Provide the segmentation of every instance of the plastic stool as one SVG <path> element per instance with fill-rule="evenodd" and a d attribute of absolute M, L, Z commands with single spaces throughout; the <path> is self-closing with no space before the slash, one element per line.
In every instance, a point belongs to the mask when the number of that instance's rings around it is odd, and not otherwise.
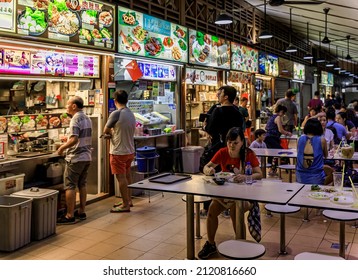
<path fill-rule="evenodd" d="M 294 257 L 294 260 L 343 260 L 345 259 L 341 257 L 328 255 L 324 254 L 307 252 L 302 252 Z"/>
<path fill-rule="evenodd" d="M 287 170 L 289 173 L 289 182 L 292 183 L 292 171 L 296 169 L 296 166 L 295 165 L 286 164 L 282 165 L 278 165 L 279 170 L 280 168 L 279 175 L 282 180 L 281 171 L 281 169 Z"/>
<path fill-rule="evenodd" d="M 287 253 L 285 247 L 286 249 L 285 234 L 285 214 L 289 214 L 294 213 L 300 211 L 300 207 L 286 205 L 266 204 L 265 209 L 271 212 L 280 214 L 280 247 L 279 254 L 281 254 L 286 255 Z"/>
<path fill-rule="evenodd" d="M 196 233 L 195 238 L 197 239 L 201 239 L 202 237 L 200 233 L 200 203 L 211 201 L 211 197 L 194 195 L 194 203 L 196 207 L 195 212 L 196 210 L 196 221 L 195 219 L 196 227 Z M 186 196 L 185 194 L 182 198 L 183 201 L 186 202 Z"/>
<path fill-rule="evenodd" d="M 249 260 L 256 259 L 264 255 L 266 251 L 265 247 L 261 244 L 256 243 L 251 241 L 241 240 L 242 239 L 238 240 L 231 240 L 225 241 L 219 244 L 217 248 L 220 254 L 227 258 L 232 259 Z"/>
<path fill-rule="evenodd" d="M 340 257 L 345 258 L 345 222 L 348 221 L 353 221 L 358 219 L 358 213 L 353 213 L 340 211 L 328 210 L 324 210 L 322 213 L 324 216 L 330 219 L 335 220 L 340 222 L 339 245 L 340 243 L 339 255 Z"/>

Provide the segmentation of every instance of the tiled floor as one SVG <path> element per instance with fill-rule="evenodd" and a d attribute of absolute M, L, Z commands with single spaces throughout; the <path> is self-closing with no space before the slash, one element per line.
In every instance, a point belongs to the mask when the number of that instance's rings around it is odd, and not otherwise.
<path fill-rule="evenodd" d="M 161 194 L 152 195 L 150 204 L 146 196 L 134 198 L 134 206 L 129 213 L 109 213 L 112 204 L 117 200 L 114 196 L 89 205 L 87 209 L 87 220 L 79 222 L 74 225 L 67 225 L 57 226 L 57 233 L 41 241 L 36 241 L 11 253 L 0 253 L 0 259 L 10 260 L 14 259 L 51 260 L 92 260 L 142 259 L 149 260 L 184 259 L 186 255 L 185 210 L 185 204 L 181 199 L 181 195 L 165 193 L 163 198 Z M 286 216 L 286 239 L 288 255 L 278 255 L 279 243 L 279 216 L 267 217 L 262 209 L 262 243 L 266 248 L 266 254 L 260 259 L 276 259 L 280 260 L 293 259 L 296 254 L 305 251 L 326 253 L 338 256 L 338 249 L 331 249 L 332 243 L 338 243 L 339 233 L 339 224 L 323 217 L 318 210 L 310 209 L 310 222 L 302 222 L 303 211 Z M 352 223 L 346 223 L 346 239 L 347 245 L 346 259 L 358 259 L 358 234 L 355 228 L 351 227 Z M 219 217 L 220 223 L 216 239 L 217 243 L 235 237 L 230 219 Z M 206 239 L 205 219 L 201 219 L 201 231 L 203 239 L 195 241 L 196 253 L 200 250 Z M 247 239 L 252 240 L 250 235 L 247 231 Z M 224 259 L 218 255 L 213 259 Z"/>

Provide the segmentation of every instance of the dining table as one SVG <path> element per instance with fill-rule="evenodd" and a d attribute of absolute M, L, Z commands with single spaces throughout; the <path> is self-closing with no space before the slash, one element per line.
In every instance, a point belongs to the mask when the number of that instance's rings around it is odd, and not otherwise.
<path fill-rule="evenodd" d="M 350 188 L 343 188 L 339 187 L 337 188 L 330 186 L 313 185 L 309 184 L 300 189 L 292 199 L 287 204 L 291 206 L 295 206 L 328 210 L 338 211 L 353 212 L 358 213 L 358 196 L 356 188 L 358 187 L 354 185 Z M 340 246 L 340 256 L 344 257 L 345 248 L 342 246 Z M 340 235 L 342 234 L 340 231 Z"/>
<path fill-rule="evenodd" d="M 144 190 L 182 194 L 186 195 L 186 223 L 187 255 L 187 259 L 195 259 L 194 234 L 194 195 L 209 196 L 215 198 L 221 198 L 235 200 L 236 204 L 236 230 L 235 239 L 245 239 L 246 233 L 244 214 L 244 201 L 279 204 L 287 204 L 290 199 L 303 187 L 300 183 L 283 183 L 264 179 L 255 181 L 251 184 L 229 182 L 225 182 L 224 185 L 218 185 L 212 180 L 213 176 L 206 176 L 202 174 L 196 174 L 192 175 L 180 174 L 162 173 L 157 175 L 129 185 L 129 188 L 134 188 Z"/>

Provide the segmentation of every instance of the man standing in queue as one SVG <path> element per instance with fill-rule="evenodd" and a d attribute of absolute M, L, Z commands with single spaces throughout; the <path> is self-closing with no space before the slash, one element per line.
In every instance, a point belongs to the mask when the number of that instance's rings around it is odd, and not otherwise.
<path fill-rule="evenodd" d="M 110 164 L 112 173 L 115 175 L 118 182 L 120 193 L 121 193 L 122 201 L 114 204 L 110 212 L 113 213 L 130 212 L 130 207 L 133 206 L 131 199 L 131 192 L 128 188 L 128 186 L 131 182 L 131 169 L 130 171 L 131 164 L 134 159 L 135 152 L 134 141 L 134 135 L 136 123 L 135 116 L 126 105 L 128 101 L 128 95 L 126 91 L 122 90 L 118 90 L 113 93 L 114 102 L 117 109 L 111 113 L 105 126 L 103 131 L 105 139 L 110 139 Z"/>
<path fill-rule="evenodd" d="M 58 219 L 57 224 L 72 224 L 76 222 L 76 218 L 82 220 L 86 219 L 85 209 L 87 196 L 87 176 L 89 167 L 92 160 L 91 152 L 92 142 L 92 123 L 90 119 L 83 111 L 83 98 L 76 96 L 69 98 L 66 107 L 66 112 L 72 116 L 69 128 L 70 132 L 67 142 L 60 146 L 57 152 L 60 155 L 65 154 L 66 167 L 64 173 L 64 187 L 66 199 L 67 213 Z M 74 212 L 76 200 L 76 186 L 79 190 L 80 206 L 79 210 Z"/>

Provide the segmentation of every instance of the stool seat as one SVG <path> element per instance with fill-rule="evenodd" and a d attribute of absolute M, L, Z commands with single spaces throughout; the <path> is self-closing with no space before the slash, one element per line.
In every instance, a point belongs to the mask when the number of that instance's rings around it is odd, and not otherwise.
<path fill-rule="evenodd" d="M 266 204 L 265 207 L 265 209 L 271 212 L 276 213 L 280 213 L 286 214 L 295 213 L 299 211 L 300 211 L 300 207 L 294 206 L 284 205 L 270 204 Z"/>
<path fill-rule="evenodd" d="M 280 247 L 279 254 L 283 254 L 283 255 L 287 254 L 286 250 L 285 231 L 285 215 L 288 214 L 295 213 L 299 211 L 300 211 L 300 207 L 295 206 L 283 205 L 270 204 L 266 204 L 265 207 L 266 210 L 275 213 L 279 213 L 280 215 Z"/>
<path fill-rule="evenodd" d="M 296 169 L 296 165 L 286 164 L 282 164 L 284 165 L 278 165 L 278 169 L 279 168 L 287 170 L 294 170 Z"/>
<path fill-rule="evenodd" d="M 353 221 L 358 219 L 358 213 L 338 211 L 332 210 L 324 210 L 322 213 L 324 216 L 328 218 L 333 220 L 344 221 Z"/>
<path fill-rule="evenodd" d="M 201 239 L 202 237 L 200 233 L 200 203 L 211 201 L 211 197 L 206 196 L 194 195 L 195 213 L 196 211 L 195 223 L 196 227 L 195 234 L 195 238 L 197 239 Z M 185 194 L 183 197 L 182 195 L 182 199 L 185 203 L 187 201 L 186 196 Z"/>
<path fill-rule="evenodd" d="M 294 257 L 294 260 L 343 260 L 345 259 L 337 256 L 334 256 L 323 254 L 307 252 L 302 252 Z"/>
<path fill-rule="evenodd" d="M 261 244 L 256 243 L 254 242 L 243 240 L 229 240 L 223 242 L 219 244 L 217 248 L 220 254 L 230 259 L 234 259 L 249 260 L 256 259 L 264 255 L 266 251 L 265 247 Z"/>
<path fill-rule="evenodd" d="M 353 221 L 358 219 L 358 213 L 353 213 L 341 211 L 329 210 L 325 210 L 322 212 L 323 216 L 324 216 L 330 219 L 335 220 L 340 222 L 339 243 L 339 253 L 340 257 L 345 258 L 345 247 L 346 249 L 345 242 L 345 222 L 348 221 Z"/>

